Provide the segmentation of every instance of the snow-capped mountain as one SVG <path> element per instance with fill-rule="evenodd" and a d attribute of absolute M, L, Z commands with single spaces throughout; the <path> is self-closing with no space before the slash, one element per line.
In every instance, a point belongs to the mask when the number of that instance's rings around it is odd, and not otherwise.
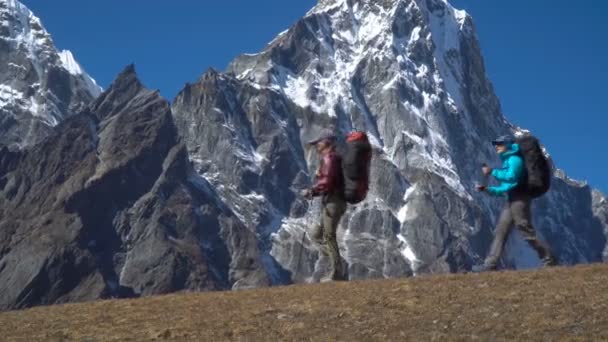
<path fill-rule="evenodd" d="M 33 144 L 47 135 L 50 127 L 54 126 L 68 116 L 81 110 L 100 94 L 101 89 L 76 61 L 70 51 L 58 51 L 54 45 L 53 40 L 40 21 L 28 8 L 16 0 L 0 0 L 0 74 L 0 144 L 13 146 L 18 148 Z"/>
<path fill-rule="evenodd" d="M 174 101 L 174 115 L 200 173 L 216 187 L 224 200 L 258 234 L 268 270 L 276 283 L 311 280 L 317 277 L 323 263 L 315 265 L 318 252 L 303 233 L 318 217 L 318 202 L 308 209 L 306 202 L 296 196 L 298 190 L 310 182 L 310 170 L 314 170 L 315 155 L 302 144 L 321 128 L 332 126 L 342 133 L 355 129 L 368 131 L 376 148 L 370 197 L 365 203 L 351 208 L 343 220 L 339 236 L 343 256 L 348 263 L 351 278 L 404 276 L 411 273 L 461 271 L 483 259 L 492 237 L 492 229 L 503 200 L 474 193 L 474 182 L 480 179 L 480 165 L 484 162 L 499 164 L 490 142 L 497 135 L 523 132 L 508 122 L 502 114 L 499 101 L 487 76 L 471 16 L 441 0 L 322 0 L 295 25 L 281 34 L 259 53 L 243 55 L 233 61 L 226 73 L 210 71 L 194 84 L 186 87 Z M 606 246 L 605 203 L 602 196 L 585 185 L 569 180 L 556 170 L 553 191 L 536 204 L 535 222 L 541 235 L 548 240 L 563 263 L 599 261 Z M 537 265 L 538 261 L 521 239 L 510 240 L 505 265 L 519 268 Z"/>
<path fill-rule="evenodd" d="M 0 116 L 0 310 L 111 297 L 131 297 L 187 290 L 211 290 L 254 287 L 268 285 L 266 273 L 258 253 L 257 239 L 218 196 L 213 187 L 192 170 L 185 146 L 181 143 L 168 103 L 158 92 L 147 89 L 140 83 L 132 66 L 126 68 L 103 94 L 68 51 L 56 52 L 50 38 L 34 15 L 17 1 L 0 0 L 3 24 L 0 36 L 0 58 L 9 62 L 1 65 L 3 94 Z"/>

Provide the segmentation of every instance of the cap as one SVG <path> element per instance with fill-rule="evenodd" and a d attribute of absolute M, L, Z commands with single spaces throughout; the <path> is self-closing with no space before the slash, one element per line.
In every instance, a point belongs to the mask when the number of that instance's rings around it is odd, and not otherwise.
<path fill-rule="evenodd" d="M 335 134 L 331 131 L 325 130 L 316 135 L 313 139 L 308 142 L 308 144 L 313 145 L 315 145 L 323 141 L 326 141 L 332 143 L 337 139 Z"/>
<path fill-rule="evenodd" d="M 513 137 L 508 135 L 505 135 L 501 136 L 492 141 L 492 144 L 495 145 L 510 145 L 514 143 L 515 141 Z"/>

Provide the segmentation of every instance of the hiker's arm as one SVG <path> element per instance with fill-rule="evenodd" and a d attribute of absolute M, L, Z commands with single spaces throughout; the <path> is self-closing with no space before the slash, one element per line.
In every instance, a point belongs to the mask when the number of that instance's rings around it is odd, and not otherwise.
<path fill-rule="evenodd" d="M 519 158 L 509 158 L 507 168 L 501 169 L 496 169 L 492 172 L 492 176 L 502 183 L 498 186 L 489 187 L 487 190 L 488 193 L 495 196 L 501 196 L 507 193 L 511 190 L 517 186 L 522 177 L 524 169 L 523 160 Z"/>
<path fill-rule="evenodd" d="M 508 163 L 508 167 L 499 169 L 494 169 L 491 174 L 497 180 L 501 182 L 512 183 L 517 183 L 521 178 L 523 171 L 523 160 L 520 158 L 509 158 Z"/>
<path fill-rule="evenodd" d="M 329 155 L 323 158 L 321 167 L 318 175 L 316 184 L 312 187 L 312 196 L 320 196 L 329 193 L 332 189 L 332 187 L 335 182 L 333 178 L 335 175 L 336 162 L 335 158 L 331 158 Z"/>

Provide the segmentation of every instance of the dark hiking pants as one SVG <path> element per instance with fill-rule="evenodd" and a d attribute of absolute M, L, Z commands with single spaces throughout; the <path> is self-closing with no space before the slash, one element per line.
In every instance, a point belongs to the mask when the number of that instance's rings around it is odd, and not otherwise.
<path fill-rule="evenodd" d="M 538 253 L 539 257 L 546 266 L 553 265 L 555 261 L 550 251 L 546 245 L 538 239 L 531 222 L 531 206 L 532 198 L 526 194 L 509 195 L 509 198 L 503 209 L 497 224 L 495 235 L 490 251 L 485 261 L 485 266 L 491 269 L 495 269 L 504 249 L 504 246 L 514 225 L 518 229 L 525 241 Z"/>
<path fill-rule="evenodd" d="M 328 277 L 334 280 L 341 279 L 343 274 L 341 258 L 337 242 L 337 229 L 340 221 L 346 210 L 346 203 L 342 196 L 334 195 L 329 195 L 324 201 L 321 216 L 321 223 L 314 228 L 312 235 L 313 240 L 321 244 L 321 251 L 329 257 L 329 272 Z"/>

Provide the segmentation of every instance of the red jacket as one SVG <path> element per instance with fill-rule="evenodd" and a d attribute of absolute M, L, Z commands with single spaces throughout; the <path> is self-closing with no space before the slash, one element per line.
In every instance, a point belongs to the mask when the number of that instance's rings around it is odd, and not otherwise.
<path fill-rule="evenodd" d="M 322 158 L 319 172 L 318 172 L 316 184 L 313 186 L 312 191 L 313 196 L 321 196 L 336 193 L 340 193 L 344 191 L 342 167 L 342 161 L 340 156 L 334 151 L 331 151 L 326 154 Z"/>

